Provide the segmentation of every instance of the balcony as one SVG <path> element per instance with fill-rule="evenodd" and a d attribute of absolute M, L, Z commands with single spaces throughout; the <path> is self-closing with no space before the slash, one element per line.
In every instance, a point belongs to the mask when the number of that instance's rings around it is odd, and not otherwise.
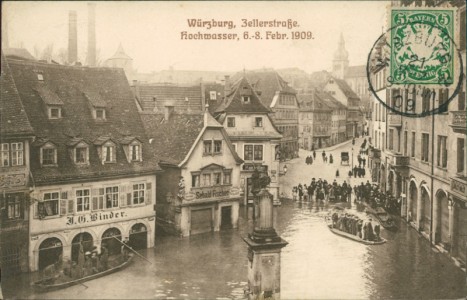
<path fill-rule="evenodd" d="M 457 176 L 455 177 L 451 177 L 451 184 L 450 193 L 456 197 L 462 199 L 463 201 L 467 201 L 466 190 L 467 192 L 467 177 L 461 176 Z"/>
<path fill-rule="evenodd" d="M 376 148 L 371 148 L 369 152 L 369 157 L 374 160 L 379 159 L 381 159 L 381 150 Z"/>
<path fill-rule="evenodd" d="M 467 111 L 451 111 L 450 120 L 449 124 L 453 129 L 454 132 L 463 133 L 465 134 L 467 131 Z"/>
<path fill-rule="evenodd" d="M 402 155 L 398 153 L 392 152 L 386 152 L 387 156 L 389 159 L 389 164 L 398 171 L 401 171 L 408 172 L 408 167 L 410 162 L 410 158 L 408 156 Z"/>
<path fill-rule="evenodd" d="M 396 114 L 388 114 L 388 125 L 392 127 L 401 127 L 402 125 L 402 115 Z"/>

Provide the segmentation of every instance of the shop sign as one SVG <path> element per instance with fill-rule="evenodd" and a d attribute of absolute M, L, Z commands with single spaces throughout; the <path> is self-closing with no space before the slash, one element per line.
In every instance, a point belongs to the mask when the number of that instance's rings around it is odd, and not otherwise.
<path fill-rule="evenodd" d="M 8 188 L 20 186 L 25 186 L 26 184 L 26 176 L 23 172 L 22 174 L 8 174 L 0 175 L 0 188 Z"/>
<path fill-rule="evenodd" d="M 215 198 L 226 197 L 230 195 L 230 191 L 228 190 L 221 190 L 211 189 L 213 190 L 209 190 L 199 191 L 195 192 L 195 198 L 198 199 Z"/>
<path fill-rule="evenodd" d="M 66 225 L 70 226 L 73 225 L 91 223 L 98 223 L 111 220 L 117 220 L 125 218 L 128 216 L 126 212 L 127 211 L 109 211 L 107 212 L 99 212 L 87 214 L 71 216 L 68 216 L 67 219 Z"/>

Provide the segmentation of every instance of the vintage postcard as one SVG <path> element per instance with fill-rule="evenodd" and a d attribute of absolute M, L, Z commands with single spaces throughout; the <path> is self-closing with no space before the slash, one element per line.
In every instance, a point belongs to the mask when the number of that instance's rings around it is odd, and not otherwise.
<path fill-rule="evenodd" d="M 465 0 L 324 1 L 1 1 L 0 148 L 0 299 L 437 299 L 461 299 L 467 296 L 467 215 L 466 10 Z"/>

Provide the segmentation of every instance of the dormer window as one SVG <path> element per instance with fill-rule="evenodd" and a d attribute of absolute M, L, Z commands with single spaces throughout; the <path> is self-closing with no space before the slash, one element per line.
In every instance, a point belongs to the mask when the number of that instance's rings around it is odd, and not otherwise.
<path fill-rule="evenodd" d="M 106 143 L 102 148 L 102 161 L 105 163 L 111 163 L 115 162 L 115 145 L 112 143 Z"/>
<path fill-rule="evenodd" d="M 248 96 L 242 96 L 242 102 L 245 103 L 250 103 L 250 97 Z"/>
<path fill-rule="evenodd" d="M 210 100 L 217 100 L 217 95 L 216 91 L 210 91 Z"/>
<path fill-rule="evenodd" d="M 101 108 L 95 108 L 94 111 L 94 119 L 99 120 L 105 120 L 106 118 L 106 113 L 105 109 Z"/>
<path fill-rule="evenodd" d="M 48 142 L 40 148 L 40 161 L 42 166 L 56 166 L 57 164 L 57 150 L 55 145 L 49 142 Z"/>
<path fill-rule="evenodd" d="M 88 147 L 79 146 L 81 147 L 75 147 L 75 154 L 74 156 L 76 165 L 77 164 L 86 164 L 88 160 Z"/>
<path fill-rule="evenodd" d="M 256 117 L 255 120 L 255 127 L 263 127 L 263 121 L 262 117 Z"/>
<path fill-rule="evenodd" d="M 128 162 L 141 162 L 142 160 L 142 144 L 137 138 L 133 137 L 129 136 L 131 137 L 126 137 L 120 140 L 120 142 L 123 146 L 124 151 Z"/>
<path fill-rule="evenodd" d="M 38 82 L 39 81 L 44 81 L 44 78 L 42 73 L 37 73 Z"/>
<path fill-rule="evenodd" d="M 62 114 L 61 113 L 61 108 L 57 106 L 58 107 L 49 106 L 48 109 L 48 118 L 51 119 L 60 119 Z"/>

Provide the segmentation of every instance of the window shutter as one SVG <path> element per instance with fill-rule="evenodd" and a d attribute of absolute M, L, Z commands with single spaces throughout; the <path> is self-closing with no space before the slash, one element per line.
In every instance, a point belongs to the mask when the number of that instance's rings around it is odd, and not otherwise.
<path fill-rule="evenodd" d="M 73 199 L 69 199 L 68 202 L 68 214 L 73 214 L 74 212 L 74 203 Z"/>
<path fill-rule="evenodd" d="M 130 162 L 132 160 L 133 156 L 133 148 L 135 148 L 131 145 L 129 145 L 129 153 L 128 162 Z"/>
<path fill-rule="evenodd" d="M 107 157 L 107 148 L 103 146 L 99 148 L 102 150 L 100 150 L 102 154 L 101 156 L 102 158 L 102 163 L 104 163 L 106 161 Z"/>
<path fill-rule="evenodd" d="M 92 211 L 98 210 L 98 197 L 92 197 Z"/>
<path fill-rule="evenodd" d="M 126 187 L 125 185 L 121 185 L 119 188 L 119 197 L 120 207 L 126 207 Z"/>
<path fill-rule="evenodd" d="M 34 207 L 32 208 L 34 208 L 34 212 L 33 217 L 34 219 L 38 219 L 39 217 L 39 207 L 40 203 L 35 203 Z"/>
<path fill-rule="evenodd" d="M 68 191 L 63 191 L 65 192 L 61 192 L 61 199 L 68 199 Z"/>
<path fill-rule="evenodd" d="M 152 187 L 151 183 L 147 183 L 146 186 L 145 205 L 150 205 L 152 202 L 152 190 L 151 186 Z"/>
<path fill-rule="evenodd" d="M 130 192 L 131 193 L 127 193 L 127 206 L 131 206 L 132 197 L 132 193 Z"/>
<path fill-rule="evenodd" d="M 61 199 L 59 200 L 60 206 L 60 216 L 66 215 L 67 211 L 67 200 L 65 199 Z"/>

